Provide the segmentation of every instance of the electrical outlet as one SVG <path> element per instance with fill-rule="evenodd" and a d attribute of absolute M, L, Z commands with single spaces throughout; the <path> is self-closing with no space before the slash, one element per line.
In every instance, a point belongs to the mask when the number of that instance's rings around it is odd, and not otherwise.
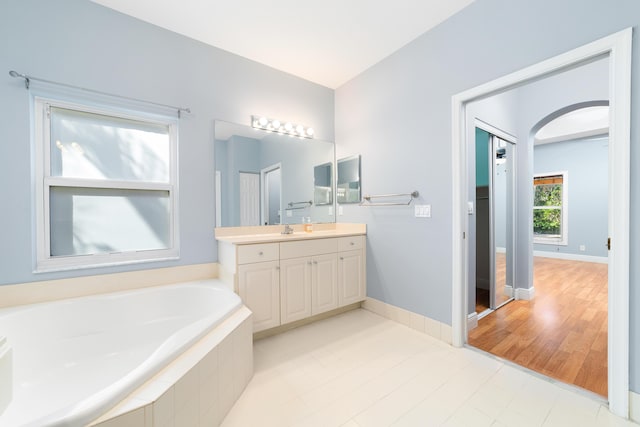
<path fill-rule="evenodd" d="M 431 217 L 431 206 L 429 205 L 415 205 L 414 208 L 414 213 L 415 217 L 418 217 L 427 218 Z"/>
<path fill-rule="evenodd" d="M 580 245 L 579 248 L 579 250 L 584 252 L 585 250 L 586 252 L 586 246 L 584 245 Z"/>
<path fill-rule="evenodd" d="M 343 215 L 344 213 L 344 211 L 343 206 L 338 206 L 338 215 Z"/>
<path fill-rule="evenodd" d="M 333 208 L 334 207 L 330 206 L 328 208 L 328 215 L 333 215 Z"/>

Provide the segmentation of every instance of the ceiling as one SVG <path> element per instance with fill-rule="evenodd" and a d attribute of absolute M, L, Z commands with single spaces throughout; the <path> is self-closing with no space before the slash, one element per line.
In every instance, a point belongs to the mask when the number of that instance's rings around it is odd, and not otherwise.
<path fill-rule="evenodd" d="M 560 116 L 543 126 L 534 136 L 536 145 L 602 135 L 608 133 L 609 127 L 609 106 L 594 106 L 577 109 Z"/>
<path fill-rule="evenodd" d="M 474 0 L 325 0 L 321 1 L 297 0 L 105 0 L 91 0 L 97 3 L 142 20 L 333 89 L 338 87 L 470 4 Z"/>

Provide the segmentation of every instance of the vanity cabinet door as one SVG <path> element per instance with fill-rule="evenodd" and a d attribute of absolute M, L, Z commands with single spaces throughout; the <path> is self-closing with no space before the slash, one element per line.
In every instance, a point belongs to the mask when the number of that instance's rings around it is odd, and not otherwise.
<path fill-rule="evenodd" d="M 338 285 L 337 281 L 338 273 L 337 253 L 330 253 L 332 254 L 319 255 L 312 257 L 312 290 L 311 295 L 312 307 L 311 314 L 314 315 L 332 310 L 338 307 Z"/>
<path fill-rule="evenodd" d="M 266 262 L 238 265 L 238 292 L 243 302 L 253 313 L 253 333 L 281 325 L 280 324 L 280 282 L 279 261 Z"/>
<path fill-rule="evenodd" d="M 366 293 L 364 263 L 364 259 L 363 250 L 353 250 L 353 251 L 338 252 L 338 290 L 339 296 L 338 303 L 340 307 L 364 300 L 366 297 Z"/>
<path fill-rule="evenodd" d="M 281 270 L 280 286 L 281 292 L 281 319 L 283 324 L 302 319 L 311 316 L 311 287 L 312 257 L 303 257 L 280 260 Z"/>

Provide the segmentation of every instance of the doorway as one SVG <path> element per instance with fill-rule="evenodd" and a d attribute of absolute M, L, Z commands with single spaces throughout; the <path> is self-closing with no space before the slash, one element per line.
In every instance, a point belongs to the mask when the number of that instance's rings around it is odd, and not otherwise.
<path fill-rule="evenodd" d="M 261 170 L 262 192 L 262 225 L 276 225 L 282 223 L 281 212 L 282 214 L 281 199 L 282 190 L 281 169 L 281 165 L 278 163 Z"/>
<path fill-rule="evenodd" d="M 514 259 L 513 254 L 517 246 L 514 240 L 515 177 L 515 138 L 484 123 L 476 120 L 475 135 L 475 230 L 475 312 L 480 319 L 513 300 Z M 499 137 L 497 132 L 504 136 Z"/>
<path fill-rule="evenodd" d="M 257 173 L 249 172 L 239 172 L 239 192 L 240 226 L 253 226 L 260 225 L 260 177 Z"/>
<path fill-rule="evenodd" d="M 608 346 L 610 357 L 608 368 L 608 390 L 609 408 L 612 413 L 624 417 L 629 417 L 629 387 L 628 383 L 629 365 L 629 309 L 628 305 L 629 283 L 629 200 L 630 167 L 629 160 L 630 136 L 630 87 L 631 41 L 632 31 L 630 28 L 488 83 L 453 96 L 452 100 L 453 174 L 453 264 L 452 317 L 453 345 L 463 346 L 467 336 L 467 305 L 468 245 L 465 238 L 468 227 L 467 179 L 466 167 L 468 163 L 464 120 L 467 103 L 568 69 L 604 56 L 608 58 L 610 69 L 608 81 L 609 97 L 611 103 L 608 187 L 609 191 L 608 216 L 608 233 L 613 243 L 609 250 L 608 294 L 608 321 L 609 327 Z M 529 243 L 532 239 L 532 232 L 525 239 Z M 527 290 L 523 291 L 524 296 L 532 297 Z M 532 283 L 531 275 L 526 282 Z"/>

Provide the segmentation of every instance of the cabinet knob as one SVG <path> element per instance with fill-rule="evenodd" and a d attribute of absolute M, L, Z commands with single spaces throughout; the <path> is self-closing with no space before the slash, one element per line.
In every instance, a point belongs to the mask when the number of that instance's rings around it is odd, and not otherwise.
<path fill-rule="evenodd" d="M 261 251 L 257 254 L 261 256 L 263 255 L 263 251 Z"/>
<path fill-rule="evenodd" d="M 355 245 L 355 242 L 351 241 L 353 242 L 350 242 L 351 247 L 352 246 Z"/>
<path fill-rule="evenodd" d="M 280 270 L 280 266 L 276 266 L 275 268 L 276 270 Z"/>
<path fill-rule="evenodd" d="M 310 261 L 307 262 L 308 265 L 312 265 L 312 262 Z"/>
<path fill-rule="evenodd" d="M 313 261 L 313 264 L 318 264 L 318 262 L 317 261 Z"/>
<path fill-rule="evenodd" d="M 343 258 L 341 255 L 340 260 L 344 260 L 344 256 Z"/>

